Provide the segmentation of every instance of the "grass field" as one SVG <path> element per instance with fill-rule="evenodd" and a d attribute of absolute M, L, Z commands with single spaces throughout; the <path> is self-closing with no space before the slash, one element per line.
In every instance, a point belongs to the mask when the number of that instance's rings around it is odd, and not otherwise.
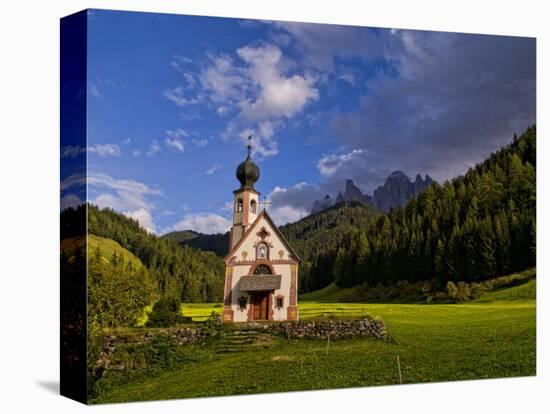
<path fill-rule="evenodd" d="M 195 347 L 202 357 L 168 372 L 118 385 L 98 396 L 94 402 L 114 402 L 254 393 L 398 384 L 397 356 L 400 357 L 403 383 L 412 383 L 536 375 L 535 280 L 525 284 L 489 293 L 476 301 L 463 304 L 430 305 L 325 303 L 301 299 L 300 312 L 323 306 L 348 309 L 382 318 L 386 323 L 391 340 L 387 341 L 361 338 L 332 341 L 328 354 L 326 340 L 276 338 L 270 346 L 242 353 L 218 354 L 213 344 Z M 221 310 L 220 305 L 185 305 L 182 313 L 189 315 Z"/>

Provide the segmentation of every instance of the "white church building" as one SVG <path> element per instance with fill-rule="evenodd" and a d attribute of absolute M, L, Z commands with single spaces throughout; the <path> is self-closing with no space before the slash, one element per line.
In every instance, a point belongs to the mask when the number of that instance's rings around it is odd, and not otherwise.
<path fill-rule="evenodd" d="M 259 320 L 280 321 L 298 319 L 297 299 L 298 285 L 298 266 L 300 259 L 276 226 L 265 208 L 260 211 L 259 192 L 253 187 L 260 175 L 259 167 L 251 160 L 251 145 L 248 144 L 248 158 L 237 167 L 236 175 L 241 185 L 234 193 L 233 225 L 230 234 L 230 247 L 226 259 L 223 322 L 242 322 Z"/>

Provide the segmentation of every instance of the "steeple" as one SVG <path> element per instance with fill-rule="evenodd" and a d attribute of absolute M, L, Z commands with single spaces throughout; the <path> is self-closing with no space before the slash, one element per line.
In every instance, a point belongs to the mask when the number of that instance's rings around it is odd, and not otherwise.
<path fill-rule="evenodd" d="M 248 136 L 248 141 L 249 141 L 247 146 L 248 154 L 246 160 L 239 164 L 236 170 L 236 176 L 240 183 L 241 183 L 241 187 L 237 191 L 245 189 L 255 190 L 254 187 L 255 182 L 259 179 L 260 173 L 259 167 L 252 161 L 251 156 L 251 152 L 252 146 L 251 144 L 252 136 Z"/>
<path fill-rule="evenodd" d="M 234 203 L 233 226 L 231 230 L 230 248 L 236 245 L 245 232 L 257 217 L 259 212 L 258 203 L 259 192 L 254 187 L 254 185 L 260 177 L 260 171 L 257 165 L 252 161 L 251 154 L 252 146 L 251 144 L 252 136 L 249 135 L 247 149 L 248 152 L 246 160 L 239 164 L 236 170 L 236 176 L 242 186 L 234 191 Z"/>

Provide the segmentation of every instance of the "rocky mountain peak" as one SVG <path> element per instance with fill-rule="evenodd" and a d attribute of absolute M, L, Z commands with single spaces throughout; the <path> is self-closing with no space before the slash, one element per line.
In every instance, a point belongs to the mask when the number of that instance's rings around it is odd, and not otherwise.
<path fill-rule="evenodd" d="M 405 205 L 411 197 L 416 197 L 435 181 L 428 175 L 426 174 L 424 180 L 420 174 L 416 175 L 414 182 L 404 173 L 400 170 L 396 170 L 389 175 L 383 184 L 374 191 L 372 196 L 365 194 L 364 195 L 351 178 L 345 181 L 345 187 L 343 191 L 339 191 L 334 203 L 328 194 L 323 200 L 316 200 L 312 209 L 312 214 L 323 210 L 339 203 L 351 201 L 360 201 L 369 204 L 382 211 L 386 212 L 393 208 L 400 206 Z"/>

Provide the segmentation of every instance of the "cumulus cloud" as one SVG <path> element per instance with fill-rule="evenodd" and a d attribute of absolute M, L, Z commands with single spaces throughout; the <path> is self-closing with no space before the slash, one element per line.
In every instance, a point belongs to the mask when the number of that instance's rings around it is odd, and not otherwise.
<path fill-rule="evenodd" d="M 300 209 L 292 207 L 287 205 L 288 206 L 275 207 L 268 210 L 270 215 L 278 226 L 281 226 L 285 224 L 294 222 L 299 220 L 304 217 L 310 213 L 310 208 L 306 209 Z"/>
<path fill-rule="evenodd" d="M 303 76 L 296 74 L 287 77 L 282 71 L 282 52 L 278 47 L 271 45 L 255 48 L 249 46 L 238 49 L 237 53 L 248 66 L 247 72 L 251 81 L 259 88 L 258 95 L 240 102 L 241 116 L 248 121 L 263 121 L 283 117 L 290 118 L 303 109 L 305 105 L 311 101 L 317 100 L 319 96 L 318 90 L 314 87 L 315 79 L 307 75 Z"/>
<path fill-rule="evenodd" d="M 124 214 L 137 220 L 143 228 L 151 232 L 155 232 L 155 226 L 151 212 L 155 205 L 151 198 L 162 195 L 161 190 L 149 186 L 141 182 L 130 179 L 117 179 L 105 174 L 97 173 L 90 173 L 88 176 L 88 184 L 90 201 L 102 208 L 108 207 L 124 213 Z"/>
<path fill-rule="evenodd" d="M 309 214 L 312 205 L 315 200 L 323 196 L 322 189 L 316 186 L 301 182 L 289 187 L 282 187 L 278 186 L 273 189 L 268 196 L 272 204 L 268 210 L 270 215 L 279 226 L 287 223 L 296 221 Z"/>
<path fill-rule="evenodd" d="M 61 183 L 61 191 L 66 194 L 62 199 L 61 205 L 62 209 L 70 206 L 74 206 L 80 204 L 82 199 L 75 195 L 75 192 L 88 186 L 88 198 L 90 202 L 97 205 L 101 208 L 111 208 L 137 220 L 143 228 L 151 232 L 155 232 L 155 225 L 151 211 L 155 208 L 154 197 L 162 196 L 162 191 L 135 180 L 129 179 L 118 179 L 102 173 L 96 173 L 92 172 L 87 175 L 81 174 L 75 174 L 64 179 Z"/>
<path fill-rule="evenodd" d="M 298 72 L 288 58 L 284 57 L 280 48 L 272 44 L 264 44 L 260 46 L 245 46 L 236 50 L 234 55 L 209 53 L 206 57 L 207 63 L 195 75 L 187 71 L 185 85 L 164 91 L 165 97 L 180 106 L 196 103 L 203 103 L 215 107 L 216 113 L 222 117 L 229 117 L 224 135 L 226 138 L 244 140 L 250 135 L 254 135 L 253 152 L 265 157 L 273 156 L 278 153 L 276 138 L 276 132 L 285 122 L 304 110 L 307 105 L 319 99 L 319 92 L 315 85 L 318 79 L 307 72 Z"/>
<path fill-rule="evenodd" d="M 223 216 L 214 213 L 206 212 L 200 212 L 198 213 L 185 213 L 180 221 L 168 228 L 164 229 L 163 233 L 174 231 L 192 230 L 198 232 L 208 234 L 224 233 L 229 230 L 232 224 L 231 220 Z"/>
<path fill-rule="evenodd" d="M 326 177 L 330 177 L 334 176 L 336 172 L 340 172 L 344 168 L 355 167 L 358 162 L 363 164 L 364 158 L 363 156 L 367 151 L 360 149 L 346 153 L 325 155 L 317 161 L 317 167 L 322 176 Z"/>
<path fill-rule="evenodd" d="M 140 208 L 133 211 L 126 211 L 122 213 L 126 216 L 136 220 L 140 225 L 144 229 L 151 233 L 155 233 L 155 225 L 150 211 L 144 208 Z"/>

